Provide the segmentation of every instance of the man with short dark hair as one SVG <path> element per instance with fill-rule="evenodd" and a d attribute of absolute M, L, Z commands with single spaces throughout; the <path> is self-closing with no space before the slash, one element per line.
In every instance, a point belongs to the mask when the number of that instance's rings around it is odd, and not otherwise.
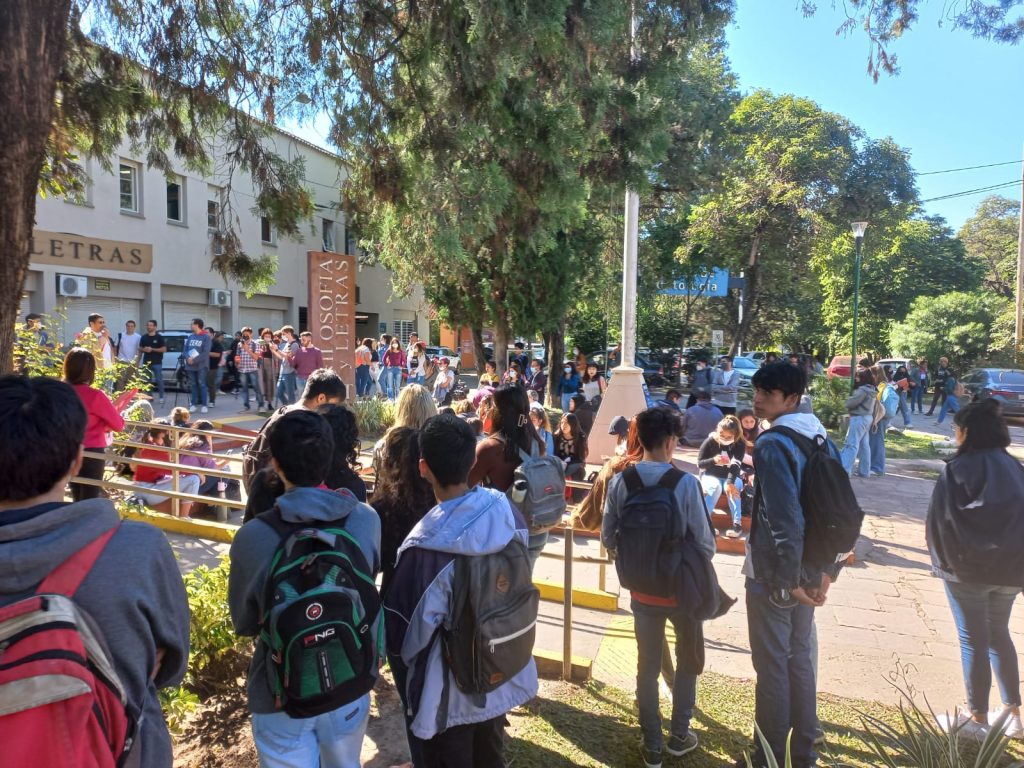
<path fill-rule="evenodd" d="M 114 367 L 114 346 L 104 317 L 97 313 L 91 313 L 87 319 L 88 326 L 78 333 L 75 338 L 75 344 L 90 350 L 96 358 L 97 369 Z"/>
<path fill-rule="evenodd" d="M 510 362 L 518 363 L 520 370 L 528 380 L 531 374 L 530 364 L 531 356 L 525 350 L 525 346 L 523 342 L 515 342 L 514 346 L 515 352 Z"/>
<path fill-rule="evenodd" d="M 253 329 L 247 326 L 241 329 L 241 339 L 236 343 L 235 364 L 236 370 L 239 376 L 239 382 L 243 396 L 243 413 L 250 411 L 249 388 L 252 388 L 256 404 L 258 409 L 261 401 L 258 368 L 261 355 L 253 338 Z"/>
<path fill-rule="evenodd" d="M 807 457 L 790 435 L 769 429 L 758 437 L 756 450 L 757 490 L 746 559 L 742 570 L 746 578 L 746 600 L 751 656 L 757 675 L 755 691 L 755 721 L 777 760 L 785 762 L 788 743 L 794 767 L 801 768 L 816 764 L 815 742 L 817 726 L 813 638 L 814 608 L 824 604 L 829 587 L 838 575 L 839 566 L 831 566 L 823 572 L 803 561 L 805 516 L 801 503 L 801 484 Z M 816 416 L 800 412 L 801 397 L 807 387 L 805 370 L 783 362 L 762 366 L 753 377 L 755 415 L 777 427 L 786 427 L 810 439 L 825 438 L 833 457 L 840 456 Z M 759 738 L 755 736 L 754 767 L 766 765 Z"/>
<path fill-rule="evenodd" d="M 37 313 L 30 313 L 25 316 L 25 330 L 33 333 L 36 337 L 36 342 L 39 347 L 45 349 L 53 349 L 53 345 L 50 340 L 49 335 L 42 324 L 42 316 Z"/>
<path fill-rule="evenodd" d="M 300 345 L 290 357 L 290 362 L 293 366 L 296 378 L 296 384 L 298 393 L 304 391 L 307 379 L 314 371 L 323 367 L 323 358 L 321 350 L 314 346 L 312 334 L 308 331 L 303 331 L 299 337 Z"/>
<path fill-rule="evenodd" d="M 200 318 L 194 318 L 192 322 L 192 331 L 183 344 L 184 368 L 190 383 L 190 412 L 194 412 L 199 406 L 204 414 L 208 412 L 209 393 L 207 379 L 210 366 L 210 354 L 212 347 L 212 337 L 204 329 L 204 321 Z"/>
<path fill-rule="evenodd" d="M 158 325 L 156 320 L 148 320 L 147 325 L 147 333 L 141 337 L 139 347 L 142 357 L 143 366 L 147 369 L 151 382 L 157 389 L 160 405 L 164 404 L 165 398 L 165 390 L 163 378 L 163 357 L 167 350 L 166 339 L 157 331 Z"/>
<path fill-rule="evenodd" d="M 712 371 L 712 403 L 725 415 L 735 415 L 737 407 L 737 396 L 740 378 L 739 372 L 733 369 L 733 358 L 727 354 L 720 358 L 719 368 Z"/>
<path fill-rule="evenodd" d="M 287 324 L 280 329 L 281 342 L 280 346 L 269 346 L 270 350 L 280 363 L 280 368 L 277 385 L 276 396 L 279 402 L 285 405 L 292 405 L 296 400 L 297 387 L 295 369 L 292 363 L 293 357 L 300 347 L 295 338 L 295 329 Z"/>
<path fill-rule="evenodd" d="M 945 355 L 939 358 L 938 367 L 931 378 L 934 392 L 929 410 L 925 415 L 931 417 L 937 405 L 941 408 L 945 403 L 947 399 L 947 390 L 946 386 L 947 380 L 951 375 L 949 360 Z"/>
<path fill-rule="evenodd" d="M 594 409 L 588 404 L 584 395 L 580 394 L 576 394 L 571 397 L 569 403 L 569 413 L 576 415 L 584 434 L 589 436 L 596 415 Z"/>
<path fill-rule="evenodd" d="M 234 629 L 239 635 L 258 637 L 247 683 L 248 704 L 252 715 L 253 735 L 261 765 L 277 768 L 347 768 L 360 765 L 361 747 L 369 716 L 369 693 L 365 693 L 335 709 L 309 717 L 293 717 L 283 710 L 271 686 L 273 672 L 264 634 L 267 629 L 267 578 L 271 563 L 282 542 L 282 534 L 264 514 L 242 525 L 236 534 L 230 549 L 231 568 L 228 586 L 228 600 Z M 339 527 L 357 543 L 373 580 L 380 569 L 380 519 L 372 508 L 361 502 L 347 489 L 337 491 L 321 488 L 331 464 L 335 446 L 331 429 L 322 415 L 301 408 L 284 414 L 269 430 L 269 446 L 272 464 L 286 491 L 277 499 L 273 514 L 278 515 L 284 526 L 322 530 Z M 328 599 L 311 605 L 324 613 L 306 617 L 326 628 L 338 616 L 332 614 Z M 378 634 L 376 625 L 358 642 L 373 643 Z M 300 674 L 321 674 L 303 669 Z"/>
<path fill-rule="evenodd" d="M 125 689 L 128 711 L 134 713 L 142 725 L 129 757 L 147 768 L 172 768 L 171 742 L 156 690 L 180 684 L 185 672 L 189 650 L 189 608 L 178 565 L 162 531 L 148 524 L 121 520 L 112 502 L 104 497 L 65 503 L 65 487 L 82 465 L 82 446 L 88 416 L 72 386 L 49 378 L 0 377 L 0 563 L 0 606 L 6 606 L 33 594 L 53 570 L 102 537 L 110 537 L 73 595 L 75 603 L 93 619 L 108 647 L 114 670 Z M 50 729 L 55 738 L 61 733 L 55 722 Z M 9 759 L 12 744 L 0 746 Z"/>
<path fill-rule="evenodd" d="M 469 424 L 451 413 L 430 417 L 420 431 L 420 474 L 430 482 L 438 503 L 411 531 L 399 549 L 396 569 L 384 602 L 388 657 L 407 716 L 409 741 L 415 764 L 424 768 L 441 768 L 449 766 L 503 766 L 505 713 L 535 698 L 538 689 L 537 670 L 532 657 L 523 669 L 489 693 L 467 694 L 452 682 L 448 663 L 442 659 L 441 627 L 451 625 L 456 558 L 501 552 L 516 537 L 525 548 L 528 543 L 528 528 L 502 492 L 480 486 L 468 487 L 469 472 L 476 459 L 476 436 Z"/>
<path fill-rule="evenodd" d="M 660 406 L 669 407 L 677 412 L 681 411 L 680 403 L 682 399 L 682 395 L 676 388 L 667 390 L 663 399 L 657 404 Z"/>
<path fill-rule="evenodd" d="M 671 756 L 682 756 L 697 748 L 697 736 L 690 729 L 696 695 L 697 675 L 686 671 L 680 638 L 689 636 L 690 621 L 677 598 L 645 594 L 631 589 L 631 603 L 638 649 L 637 698 L 642 739 L 639 750 L 645 768 L 661 768 L 663 745 Z M 680 538 L 686 537 L 710 560 L 715 553 L 715 543 L 700 484 L 695 477 L 674 467 L 672 459 L 680 431 L 678 412 L 664 407 L 655 407 L 636 415 L 636 429 L 643 451 L 643 459 L 631 469 L 612 478 L 608 486 L 601 529 L 602 540 L 613 560 L 620 541 L 620 526 L 628 499 L 636 490 L 630 484 L 633 476 L 642 487 L 656 486 L 675 475 L 672 495 L 678 517 L 677 530 Z M 677 639 L 675 679 L 672 689 L 673 709 L 668 743 L 663 742 L 657 678 L 661 672 L 666 620 L 672 621 Z M 657 561 L 660 551 L 650 551 L 650 558 Z"/>
<path fill-rule="evenodd" d="M 682 437 L 679 442 L 689 447 L 699 447 L 708 436 L 714 431 L 724 415 L 718 407 L 712 404 L 709 390 L 702 388 L 696 388 L 691 394 L 695 401 L 694 405 L 688 408 L 682 413 L 681 420 Z"/>
<path fill-rule="evenodd" d="M 340 376 L 333 370 L 326 367 L 313 372 L 308 379 L 300 401 L 294 404 L 280 407 L 265 423 L 253 441 L 245 450 L 243 464 L 243 483 L 247 492 L 251 494 L 256 474 L 270 464 L 270 448 L 268 440 L 269 432 L 275 422 L 288 412 L 301 409 L 313 411 L 323 404 L 343 404 L 346 398 L 346 387 Z"/>

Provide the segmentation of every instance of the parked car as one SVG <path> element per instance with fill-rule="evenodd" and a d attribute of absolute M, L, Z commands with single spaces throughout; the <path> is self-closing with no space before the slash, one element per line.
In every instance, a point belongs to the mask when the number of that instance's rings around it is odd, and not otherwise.
<path fill-rule="evenodd" d="M 753 375 L 760 369 L 760 363 L 751 358 L 742 356 L 736 356 L 733 361 L 733 367 L 739 373 L 741 381 L 741 386 L 749 386 Z"/>
<path fill-rule="evenodd" d="M 880 359 L 876 364 L 881 367 L 889 366 L 894 375 L 899 365 L 907 366 L 910 361 L 910 358 L 886 358 L 884 359 Z"/>
<path fill-rule="evenodd" d="M 749 351 L 742 353 L 741 357 L 750 359 L 754 361 L 759 365 L 764 361 L 769 352 L 769 351 L 758 350 L 756 351 Z M 776 352 L 776 357 L 779 357 L 779 353 Z"/>
<path fill-rule="evenodd" d="M 662 386 L 665 382 L 665 374 L 664 367 L 655 363 L 643 355 L 637 353 L 635 356 L 635 365 L 643 370 L 643 377 L 648 386 Z M 587 356 L 588 365 L 596 365 L 600 371 L 607 371 L 607 354 L 596 353 Z"/>
<path fill-rule="evenodd" d="M 456 374 L 459 375 L 461 366 L 461 357 L 457 355 L 449 348 L 441 346 L 428 346 L 424 349 L 427 355 L 432 361 L 441 356 L 449 358 L 449 364 Z"/>
<path fill-rule="evenodd" d="M 993 399 L 999 400 L 1005 414 L 1009 416 L 1024 416 L 1024 371 L 1016 369 L 982 368 L 971 370 L 959 380 L 965 390 L 965 395 L 960 398 L 962 405 L 974 400 Z"/>
<path fill-rule="evenodd" d="M 826 370 L 827 378 L 842 377 L 849 378 L 851 375 L 852 356 L 835 356 L 829 364 Z"/>
<path fill-rule="evenodd" d="M 182 352 L 185 339 L 191 334 L 191 330 L 160 330 L 159 332 L 165 339 L 167 350 L 163 357 L 162 372 L 165 388 L 176 388 L 182 391 L 187 391 L 187 378 L 182 370 L 179 376 L 179 360 Z"/>

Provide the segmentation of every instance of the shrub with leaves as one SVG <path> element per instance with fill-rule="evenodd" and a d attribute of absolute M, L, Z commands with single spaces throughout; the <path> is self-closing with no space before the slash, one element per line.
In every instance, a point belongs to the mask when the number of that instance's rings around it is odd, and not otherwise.
<path fill-rule="evenodd" d="M 810 389 L 813 411 L 825 427 L 834 429 L 839 426 L 840 418 L 846 414 L 846 400 L 850 395 L 850 383 L 848 378 L 840 377 L 814 376 L 811 382 Z"/>
<path fill-rule="evenodd" d="M 390 428 L 395 423 L 395 403 L 385 399 L 376 398 L 348 402 L 348 407 L 355 413 L 360 436 L 365 437 L 380 436 Z"/>

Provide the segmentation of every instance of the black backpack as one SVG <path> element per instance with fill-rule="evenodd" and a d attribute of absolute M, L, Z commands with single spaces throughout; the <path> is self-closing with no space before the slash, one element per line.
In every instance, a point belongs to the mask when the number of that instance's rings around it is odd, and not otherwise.
<path fill-rule="evenodd" d="M 459 689 L 465 693 L 484 694 L 491 692 L 518 674 L 532 659 L 539 604 L 539 590 L 533 586 L 531 563 L 526 545 L 514 537 L 501 551 L 483 555 L 460 555 L 455 558 L 451 618 L 442 629 L 441 635 L 445 660 Z"/>
<path fill-rule="evenodd" d="M 318 527 L 284 521 L 277 507 L 259 517 L 282 537 L 268 569 L 260 639 L 267 647 L 267 672 L 276 707 L 292 717 L 307 718 L 328 712 L 358 699 L 375 685 L 381 643 L 372 630 L 382 608 L 371 570 L 356 539 L 344 530 L 344 520 Z"/>
<path fill-rule="evenodd" d="M 675 489 L 686 473 L 674 466 L 667 470 L 656 485 L 645 485 L 635 466 L 631 466 L 623 472 L 623 478 L 628 494 L 619 515 L 615 563 L 620 583 L 628 589 L 652 596 L 674 597 L 675 577 L 681 557 L 682 534 L 680 530 L 678 505 L 675 496 Z"/>
<path fill-rule="evenodd" d="M 805 520 L 803 562 L 819 569 L 833 564 L 853 550 L 860 534 L 864 513 L 857 502 L 848 474 L 839 460 L 831 452 L 825 438 L 819 436 L 813 440 L 790 428 L 779 426 L 766 431 L 780 433 L 790 437 L 806 458 L 800 489 L 800 501 Z"/>

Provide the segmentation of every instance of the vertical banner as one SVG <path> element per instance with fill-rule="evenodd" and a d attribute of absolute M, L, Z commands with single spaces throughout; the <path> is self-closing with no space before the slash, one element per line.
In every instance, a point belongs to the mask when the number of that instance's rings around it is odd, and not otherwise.
<path fill-rule="evenodd" d="M 355 256 L 319 251 L 308 251 L 308 330 L 312 333 L 314 343 L 322 352 L 325 366 L 332 368 L 341 376 L 347 387 L 349 400 L 355 398 L 354 354 L 357 344 L 355 322 L 356 266 Z"/>

